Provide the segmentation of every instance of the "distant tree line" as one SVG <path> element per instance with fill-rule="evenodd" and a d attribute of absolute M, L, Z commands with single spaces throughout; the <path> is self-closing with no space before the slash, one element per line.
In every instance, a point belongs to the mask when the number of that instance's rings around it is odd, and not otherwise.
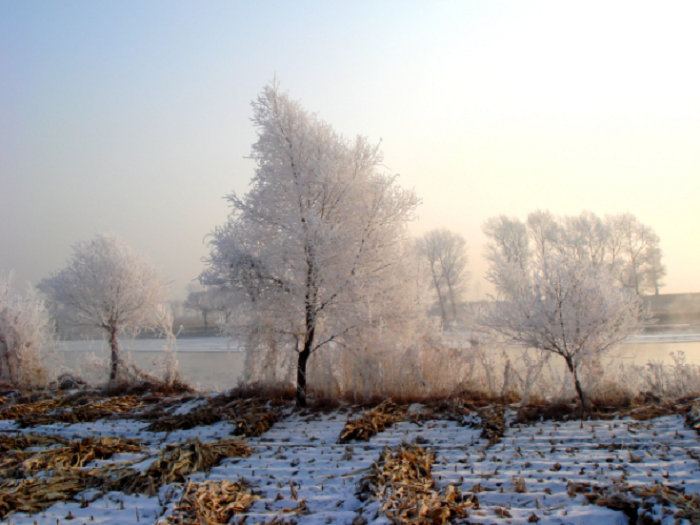
<path fill-rule="evenodd" d="M 636 295 L 649 294 L 658 295 L 666 273 L 666 268 L 662 261 L 659 237 L 652 228 L 642 223 L 631 213 L 607 215 L 603 219 L 590 212 L 584 212 L 576 216 L 556 216 L 547 211 L 537 211 L 529 214 L 525 222 L 503 215 L 488 219 L 481 228 L 488 239 L 486 256 L 490 263 L 502 260 L 515 263 L 522 269 L 533 263 L 542 264 L 551 256 L 562 255 L 592 267 L 607 269 L 619 286 L 632 290 Z"/>

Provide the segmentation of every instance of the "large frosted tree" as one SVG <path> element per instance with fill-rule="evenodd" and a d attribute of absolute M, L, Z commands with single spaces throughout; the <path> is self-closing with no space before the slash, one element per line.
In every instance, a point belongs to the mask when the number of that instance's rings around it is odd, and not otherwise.
<path fill-rule="evenodd" d="M 201 283 L 229 289 L 238 300 L 241 313 L 236 320 L 245 330 L 250 345 L 281 345 L 296 352 L 297 404 L 306 406 L 307 364 L 312 353 L 331 343 L 347 347 L 374 329 L 400 321 L 407 299 L 402 290 L 405 284 L 402 258 L 410 244 L 406 236 L 406 223 L 413 218 L 418 201 L 414 192 L 400 188 L 395 177 L 381 172 L 382 153 L 362 136 L 351 141 L 338 134 L 327 124 L 306 111 L 273 83 L 264 88 L 253 105 L 253 122 L 257 130 L 257 141 L 253 146 L 251 156 L 256 165 L 250 191 L 242 197 L 232 193 L 227 198 L 233 210 L 226 223 L 211 234 L 211 253 Z"/>
<path fill-rule="evenodd" d="M 102 329 L 107 336 L 111 351 L 109 382 L 113 383 L 117 378 L 122 359 L 120 353 L 118 337 L 125 332 L 158 326 L 158 309 L 166 301 L 167 281 L 148 260 L 134 252 L 123 240 L 111 235 L 98 234 L 93 239 L 81 242 L 73 247 L 73 253 L 66 267 L 41 282 L 39 286 L 53 301 L 62 307 L 67 320 L 76 326 Z"/>

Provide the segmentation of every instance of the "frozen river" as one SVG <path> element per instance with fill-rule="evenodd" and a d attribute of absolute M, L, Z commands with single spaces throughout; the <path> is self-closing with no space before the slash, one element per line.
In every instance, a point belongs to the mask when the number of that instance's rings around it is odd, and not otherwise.
<path fill-rule="evenodd" d="M 181 374 L 194 386 L 207 390 L 219 390 L 235 386 L 243 371 L 244 356 L 229 339 L 221 337 L 183 339 L 177 340 L 177 357 Z M 619 346 L 614 353 L 629 363 L 645 364 L 651 360 L 672 363 L 671 352 L 684 352 L 688 363 L 700 364 L 700 336 L 698 334 L 642 335 L 632 342 Z M 84 371 L 90 358 L 94 356 L 106 362 L 109 356 L 107 342 L 99 340 L 69 341 L 61 343 L 61 359 L 64 367 L 72 371 Z M 131 354 L 132 359 L 140 368 L 153 372 L 158 372 L 158 359 L 162 358 L 163 340 L 144 340 L 126 341 L 122 344 Z"/>

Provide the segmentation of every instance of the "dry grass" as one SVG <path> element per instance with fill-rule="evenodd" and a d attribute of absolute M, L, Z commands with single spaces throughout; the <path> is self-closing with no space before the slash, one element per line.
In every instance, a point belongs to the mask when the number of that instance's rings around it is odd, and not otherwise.
<path fill-rule="evenodd" d="M 676 414 L 685 416 L 691 409 L 694 400 L 685 398 L 661 400 L 652 395 L 641 395 L 631 400 L 625 397 L 616 399 L 609 397 L 605 399 L 595 398 L 591 401 L 591 406 L 585 417 L 591 420 L 607 420 L 619 417 L 630 417 L 638 421 L 643 421 L 659 417 Z M 575 400 L 562 401 L 550 401 L 539 399 L 518 409 L 518 413 L 515 423 L 522 424 L 534 424 L 544 421 L 566 421 L 580 418 L 580 411 Z"/>
<path fill-rule="evenodd" d="M 194 393 L 196 390 L 178 376 L 173 381 L 169 382 L 162 381 L 152 376 L 148 376 L 147 380 L 124 382 L 117 382 L 105 386 L 101 391 L 105 396 L 136 395 L 152 394 L 162 396 L 176 396 Z"/>

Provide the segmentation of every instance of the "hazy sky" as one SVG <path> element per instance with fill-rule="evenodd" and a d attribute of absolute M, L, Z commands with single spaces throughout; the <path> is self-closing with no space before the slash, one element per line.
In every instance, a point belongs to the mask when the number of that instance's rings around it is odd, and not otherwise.
<path fill-rule="evenodd" d="M 255 164 L 246 157 L 255 138 L 250 102 L 275 74 L 285 91 L 348 137 L 360 133 L 382 142 L 386 165 L 423 198 L 415 233 L 442 226 L 461 232 L 470 244 L 471 268 L 478 282 L 484 274 L 482 222 L 500 213 L 522 218 L 538 208 L 572 215 L 588 209 L 600 215 L 630 211 L 659 234 L 668 270 L 664 293 L 700 291 L 700 2 L 567 2 L 251 1 L 247 2 L 15 1 L 0 1 L 0 272 L 14 269 L 18 280 L 36 282 L 64 265 L 74 244 L 102 231 L 118 234 L 172 277 L 175 297 L 202 271 L 206 234 L 228 217 L 225 194 L 246 192 Z M 489 291 L 483 282 L 471 295 Z"/>

